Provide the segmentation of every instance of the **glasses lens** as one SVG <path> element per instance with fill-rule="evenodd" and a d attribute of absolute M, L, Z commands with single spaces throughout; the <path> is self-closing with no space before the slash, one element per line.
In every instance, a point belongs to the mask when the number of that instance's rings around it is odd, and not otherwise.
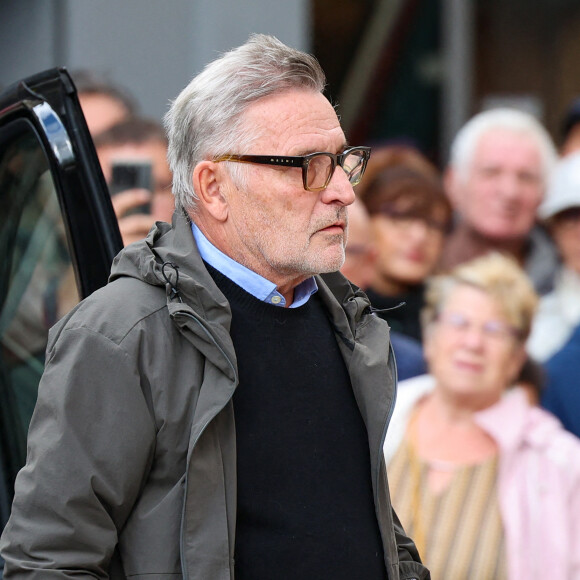
<path fill-rule="evenodd" d="M 331 175 L 333 162 L 331 157 L 327 154 L 321 153 L 322 154 L 313 155 L 309 160 L 309 162 L 306 168 L 306 178 L 308 189 L 320 189 L 325 187 Z"/>
<path fill-rule="evenodd" d="M 360 150 L 352 150 L 345 158 L 342 166 L 347 175 L 349 180 L 352 185 L 357 185 L 360 181 L 364 172 L 366 155 L 364 151 Z"/>

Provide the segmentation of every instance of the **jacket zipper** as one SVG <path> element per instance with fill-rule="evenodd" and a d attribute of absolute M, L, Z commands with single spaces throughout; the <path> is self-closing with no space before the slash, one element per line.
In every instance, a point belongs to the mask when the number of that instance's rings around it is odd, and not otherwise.
<path fill-rule="evenodd" d="M 376 492 L 375 502 L 378 504 L 378 493 L 380 472 L 381 456 L 383 453 L 383 448 L 386 435 L 395 407 L 398 388 L 398 374 L 396 366 L 394 363 L 394 353 L 392 345 L 389 340 L 389 367 L 392 369 L 394 378 L 394 392 L 385 424 L 383 429 L 378 455 L 377 469 L 375 474 L 376 482 L 375 488 Z"/>
<path fill-rule="evenodd" d="M 379 506 L 379 500 L 378 496 L 379 492 L 381 466 L 384 453 L 383 448 L 386 435 L 394 410 L 398 387 L 398 374 L 394 357 L 394 351 L 391 343 L 389 339 L 389 367 L 392 370 L 394 379 L 394 391 L 388 414 L 384 426 L 379 446 L 376 466 L 375 481 L 375 505 Z"/>
<path fill-rule="evenodd" d="M 383 448 L 386 435 L 395 406 L 398 389 L 398 374 L 394 356 L 394 351 L 391 343 L 389 340 L 389 366 L 393 370 L 394 380 L 394 393 L 385 425 L 383 430 L 379 452 L 379 461 L 377 465 L 376 484 L 375 488 L 378 494 L 378 488 L 380 472 L 380 466 L 381 454 L 383 454 Z M 412 577 L 408 580 L 420 580 L 416 577 Z M 378 497 L 376 497 L 374 502 L 378 503 Z"/>
<path fill-rule="evenodd" d="M 237 381 L 237 369 L 222 347 L 218 343 L 200 320 L 188 312 L 182 311 L 178 311 L 174 315 L 182 315 L 192 319 L 197 324 L 201 327 L 204 332 L 222 354 L 232 370 L 236 381 Z M 180 535 L 180 552 L 183 580 L 188 580 L 189 576 L 185 559 L 184 532 L 182 523 L 182 529 Z M 186 505 L 188 489 L 189 458 L 186 467 L 184 496 L 182 508 L 182 522 L 185 522 L 186 512 Z M 223 407 L 209 418 L 202 427 L 192 445 L 192 452 L 200 438 L 209 424 L 224 407 Z"/>

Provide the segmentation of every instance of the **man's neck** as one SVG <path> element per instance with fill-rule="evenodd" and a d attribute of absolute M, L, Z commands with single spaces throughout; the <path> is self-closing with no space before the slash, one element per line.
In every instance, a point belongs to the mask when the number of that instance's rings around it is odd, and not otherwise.
<path fill-rule="evenodd" d="M 311 294 L 317 290 L 316 282 L 312 276 L 303 276 L 292 279 L 287 279 L 282 285 L 278 280 L 243 260 L 240 256 L 232 255 L 217 243 L 215 237 L 208 237 L 207 232 L 194 221 L 192 227 L 192 232 L 196 241 L 202 259 L 235 282 L 251 294 L 258 298 L 283 307 L 299 306 L 307 301 Z"/>
<path fill-rule="evenodd" d="M 520 264 L 524 264 L 527 245 L 527 239 L 522 238 L 503 240 L 496 240 L 483 236 L 475 230 L 460 222 L 447 239 L 440 264 L 440 269 L 444 270 L 448 270 L 471 259 L 481 256 L 491 251 L 496 251 L 512 255 Z"/>

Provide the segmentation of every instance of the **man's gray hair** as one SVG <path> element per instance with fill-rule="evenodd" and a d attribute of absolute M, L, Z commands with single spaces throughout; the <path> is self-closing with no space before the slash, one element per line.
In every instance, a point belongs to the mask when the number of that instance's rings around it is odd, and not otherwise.
<path fill-rule="evenodd" d="M 451 146 L 449 164 L 457 173 L 461 180 L 467 179 L 477 147 L 482 137 L 491 131 L 498 130 L 503 130 L 527 136 L 536 143 L 542 162 L 542 175 L 544 187 L 557 159 L 557 153 L 550 135 L 538 120 L 530 114 L 516 109 L 506 108 L 497 108 L 484 111 L 471 118 L 459 131 L 455 137 Z"/>
<path fill-rule="evenodd" d="M 247 108 L 259 99 L 293 89 L 305 89 L 320 93 L 324 90 L 325 76 L 318 62 L 313 56 L 287 46 L 272 36 L 255 34 L 243 45 L 226 53 L 206 66 L 175 99 L 164 119 L 169 141 L 168 158 L 173 175 L 173 190 L 177 206 L 189 210 L 195 210 L 197 198 L 192 182 L 193 170 L 200 161 L 231 153 L 240 154 L 259 136 L 254 128 L 245 126 L 243 115 Z M 242 164 L 231 163 L 228 169 L 233 178 Z"/>

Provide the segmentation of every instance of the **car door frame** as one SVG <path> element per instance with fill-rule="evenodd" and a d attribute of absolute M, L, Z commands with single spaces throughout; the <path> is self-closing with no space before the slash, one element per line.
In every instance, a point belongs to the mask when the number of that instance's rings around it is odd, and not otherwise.
<path fill-rule="evenodd" d="M 123 246 L 122 240 L 108 190 L 71 76 L 65 68 L 53 68 L 26 78 L 7 88 L 0 97 L 0 132 L 17 120 L 25 120 L 35 131 L 48 160 L 64 222 L 79 293 L 82 299 L 106 283 L 113 259 Z"/>

